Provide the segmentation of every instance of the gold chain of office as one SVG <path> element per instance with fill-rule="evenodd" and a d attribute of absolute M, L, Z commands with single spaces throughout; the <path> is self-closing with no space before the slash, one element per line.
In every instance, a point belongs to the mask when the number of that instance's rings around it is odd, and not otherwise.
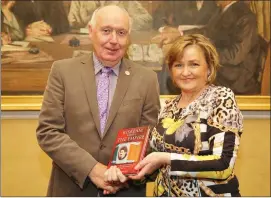
<path fill-rule="evenodd" d="M 157 143 L 161 144 L 165 146 L 165 149 L 172 151 L 175 151 L 177 153 L 182 154 L 186 153 L 184 154 L 191 154 L 191 152 L 189 151 L 190 150 L 183 147 L 178 147 L 174 145 L 170 144 L 167 143 L 163 141 L 163 136 L 160 135 L 154 127 L 153 133 L 152 131 L 152 136 L 154 136 L 154 137 L 157 142 Z"/>

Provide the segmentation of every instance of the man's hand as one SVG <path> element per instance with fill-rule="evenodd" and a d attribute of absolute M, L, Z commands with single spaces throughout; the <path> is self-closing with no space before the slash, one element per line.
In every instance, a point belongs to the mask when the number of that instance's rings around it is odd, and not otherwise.
<path fill-rule="evenodd" d="M 165 26 L 159 29 L 160 33 L 179 33 L 179 32 L 178 28 L 169 26 Z"/>
<path fill-rule="evenodd" d="M 145 157 L 143 160 L 138 163 L 135 167 L 136 170 L 140 170 L 138 174 L 133 176 L 129 176 L 129 178 L 136 180 L 139 180 L 144 178 L 144 176 L 152 173 L 163 165 L 170 164 L 171 162 L 170 157 L 170 153 L 162 152 L 153 152 Z"/>
<path fill-rule="evenodd" d="M 112 166 L 105 172 L 104 177 L 104 181 L 107 182 L 112 183 L 116 183 L 118 182 L 123 183 L 127 181 L 129 179 L 124 175 L 123 175 L 120 169 L 116 166 Z"/>
<path fill-rule="evenodd" d="M 169 27 L 168 26 L 164 27 L 161 31 L 161 41 L 160 45 L 162 46 L 163 45 L 169 44 L 173 42 L 179 37 L 183 35 L 183 33 L 178 30 L 180 29 L 173 27 Z"/>
<path fill-rule="evenodd" d="M 30 24 L 26 29 L 26 35 L 29 36 L 48 36 L 52 34 L 52 30 L 51 26 L 42 20 L 41 21 L 37 21 Z"/>
<path fill-rule="evenodd" d="M 1 44 L 4 45 L 10 44 L 12 42 L 10 37 L 7 33 L 1 32 Z"/>
<path fill-rule="evenodd" d="M 161 48 L 165 45 L 172 43 L 178 38 L 183 35 L 183 34 L 182 30 L 181 33 L 178 28 L 167 26 L 159 28 L 159 31 L 160 33 L 152 38 L 151 41 L 151 42 L 155 43 L 159 43 L 159 45 Z"/>
<path fill-rule="evenodd" d="M 100 163 L 97 163 L 90 172 L 89 177 L 94 184 L 99 188 L 104 189 L 106 192 L 114 194 L 123 186 L 117 185 L 113 185 L 105 181 L 104 180 L 104 175 L 107 169 L 108 168 L 104 165 Z"/>
<path fill-rule="evenodd" d="M 112 166 L 105 172 L 104 177 L 104 181 L 107 183 L 111 184 L 113 186 L 117 185 L 118 186 L 121 188 L 126 187 L 128 188 L 128 184 L 125 182 L 129 179 L 124 175 L 123 175 L 120 169 L 116 166 Z M 104 190 L 104 194 L 109 194 L 111 193 L 106 190 Z"/>

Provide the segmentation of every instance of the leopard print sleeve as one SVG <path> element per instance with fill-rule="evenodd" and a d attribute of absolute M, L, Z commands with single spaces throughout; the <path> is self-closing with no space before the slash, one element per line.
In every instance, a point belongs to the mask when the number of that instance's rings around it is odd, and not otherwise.
<path fill-rule="evenodd" d="M 208 125 L 219 129 L 222 131 L 230 131 L 235 133 L 238 135 L 242 134 L 243 128 L 243 117 L 237 105 L 233 91 L 231 89 L 224 87 L 218 87 L 213 97 L 215 98 L 215 102 L 212 113 L 208 120 Z"/>

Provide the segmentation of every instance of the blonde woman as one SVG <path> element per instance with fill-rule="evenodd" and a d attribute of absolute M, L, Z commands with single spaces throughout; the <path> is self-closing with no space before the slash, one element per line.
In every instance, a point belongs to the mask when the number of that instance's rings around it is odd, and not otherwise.
<path fill-rule="evenodd" d="M 175 41 L 168 53 L 167 60 L 169 69 L 173 82 L 180 90 L 180 94 L 176 97 L 167 101 L 164 108 L 160 114 L 158 123 L 151 133 L 151 137 L 150 144 L 154 151 L 148 155 L 134 167 L 140 172 L 134 176 L 126 177 L 115 167 L 108 169 L 104 176 L 106 182 L 118 181 L 125 182 L 129 179 L 143 179 L 145 175 L 151 174 L 157 170 L 159 170 L 155 183 L 154 196 L 187 196 L 191 197 L 208 196 L 240 196 L 238 181 L 233 171 L 236 159 L 241 136 L 243 129 L 243 117 L 236 103 L 235 96 L 231 89 L 225 87 L 213 85 L 219 65 L 219 60 L 217 51 L 210 41 L 204 36 L 197 34 L 185 35 Z"/>

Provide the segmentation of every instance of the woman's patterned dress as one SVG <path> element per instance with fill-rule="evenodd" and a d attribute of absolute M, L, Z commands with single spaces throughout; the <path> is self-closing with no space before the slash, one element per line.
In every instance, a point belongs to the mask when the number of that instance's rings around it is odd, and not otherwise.
<path fill-rule="evenodd" d="M 155 182 L 154 196 L 191 196 L 195 197 L 200 196 L 240 196 L 238 188 L 239 184 L 237 179 L 233 172 L 240 140 L 240 136 L 243 129 L 243 117 L 236 103 L 234 93 L 228 88 L 209 85 L 199 97 L 185 108 L 178 108 L 177 105 L 180 99 L 181 95 L 167 102 L 159 117 L 159 123 L 153 130 L 151 136 L 151 146 L 155 151 L 171 153 L 171 166 L 165 166 L 161 168 Z"/>

